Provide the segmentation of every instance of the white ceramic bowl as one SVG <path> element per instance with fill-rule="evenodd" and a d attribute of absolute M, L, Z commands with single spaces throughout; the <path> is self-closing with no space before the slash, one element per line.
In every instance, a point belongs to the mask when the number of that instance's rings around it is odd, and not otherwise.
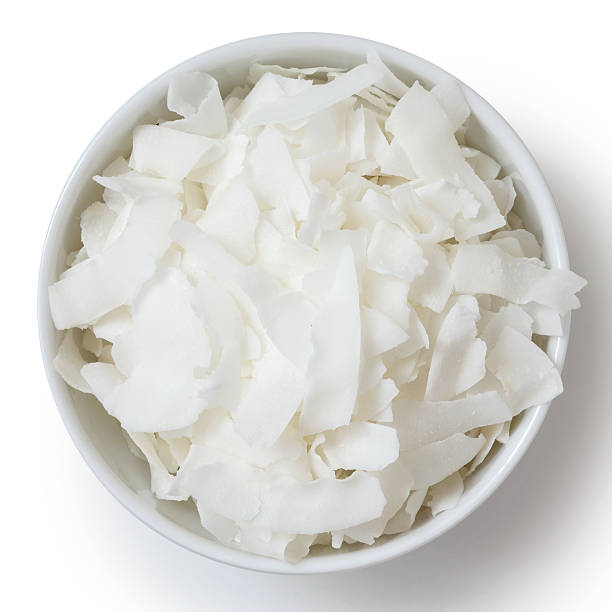
<path fill-rule="evenodd" d="M 355 545 L 339 550 L 318 550 L 306 559 L 294 565 L 227 548 L 211 539 L 201 527 L 192 504 L 158 501 L 137 492 L 149 490 L 148 467 L 129 452 L 118 425 L 92 397 L 69 389 L 51 365 L 62 335 L 53 328 L 48 305 L 47 288 L 64 268 L 66 254 L 79 245 L 79 213 L 100 195 L 100 188 L 90 179 L 119 154 L 127 154 L 130 148 L 132 128 L 137 124 L 151 122 L 164 114 L 165 96 L 170 76 L 176 72 L 199 70 L 211 73 L 219 82 L 224 95 L 244 80 L 249 65 L 254 61 L 297 66 L 331 65 L 349 68 L 362 62 L 368 49 L 374 49 L 397 75 L 408 83 L 417 78 L 428 87 L 450 76 L 445 71 L 414 55 L 382 44 L 352 37 L 331 34 L 299 33 L 272 35 L 235 42 L 203 53 L 175 67 L 148 84 L 121 107 L 102 128 L 84 152 L 68 179 L 52 217 L 43 251 L 40 271 L 38 301 L 39 330 L 44 364 L 55 401 L 71 437 L 85 460 L 102 483 L 130 512 L 159 533 L 188 549 L 215 560 L 244 568 L 281 573 L 319 573 L 362 567 L 388 560 L 413 550 L 434 539 L 458 523 L 484 502 L 508 475 L 531 443 L 545 416 L 549 405 L 533 407 L 516 420 L 508 443 L 499 449 L 467 480 L 465 492 L 456 508 L 419 524 L 407 533 L 381 539 L 372 547 Z M 468 143 L 490 154 L 503 165 L 503 172 L 514 175 L 518 196 L 516 208 L 527 226 L 542 241 L 545 261 L 553 267 L 568 268 L 568 258 L 563 232 L 551 194 L 532 156 L 514 131 L 492 107 L 469 87 L 463 86 L 473 114 L 467 134 Z M 547 352 L 561 370 L 565 356 L 570 319 L 565 322 L 566 336 L 548 340 Z"/>

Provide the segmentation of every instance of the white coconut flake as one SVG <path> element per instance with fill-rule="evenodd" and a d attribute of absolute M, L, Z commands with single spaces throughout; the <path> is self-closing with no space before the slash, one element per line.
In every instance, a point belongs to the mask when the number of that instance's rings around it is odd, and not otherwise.
<path fill-rule="evenodd" d="M 253 84 L 257 83 L 265 74 L 272 73 L 287 77 L 296 77 L 298 78 L 318 76 L 324 77 L 331 73 L 341 73 L 345 71 L 343 68 L 334 68 L 325 66 L 305 68 L 290 67 L 286 67 L 278 65 L 257 63 L 253 63 L 249 68 L 248 81 Z"/>
<path fill-rule="evenodd" d="M 221 184 L 240 175 L 244 167 L 247 148 L 249 144 L 249 138 L 241 134 L 229 136 L 222 141 L 225 147 L 225 154 L 221 157 L 214 161 L 191 171 L 189 176 L 193 180 L 211 186 L 216 186 Z"/>
<path fill-rule="evenodd" d="M 130 166 L 136 171 L 174 180 L 179 181 L 186 177 L 191 171 L 199 165 L 203 166 L 218 159 L 223 155 L 225 148 L 221 142 L 215 139 L 188 133 L 162 126 L 147 125 L 137 127 L 134 132 L 132 155 L 130 159 Z"/>
<path fill-rule="evenodd" d="M 330 205 L 328 198 L 323 193 L 315 192 L 312 195 L 307 217 L 299 231 L 298 236 L 301 241 L 307 245 L 312 246 L 317 243 L 321 234 L 325 217 Z"/>
<path fill-rule="evenodd" d="M 446 251 L 443 247 L 437 244 L 427 244 L 422 247 L 424 256 L 428 263 L 423 275 L 415 279 L 410 286 L 409 296 L 411 300 L 436 312 L 442 312 L 446 305 L 453 289 L 453 285 L 450 268 Z"/>
<path fill-rule="evenodd" d="M 394 138 L 391 142 L 382 159 L 380 167 L 381 173 L 389 175 L 398 176 L 407 180 L 411 180 L 417 178 L 416 174 L 405 151 L 402 147 L 399 139 Z"/>
<path fill-rule="evenodd" d="M 383 378 L 380 382 L 370 389 L 359 396 L 354 418 L 356 420 L 361 420 L 365 421 L 377 418 L 390 406 L 393 399 L 398 395 L 399 391 L 396 384 L 392 378 Z"/>
<path fill-rule="evenodd" d="M 498 312 L 482 311 L 479 323 L 479 335 L 489 348 L 494 347 L 498 340 L 500 334 L 505 327 L 511 327 L 530 340 L 532 335 L 533 320 L 526 311 L 522 308 L 513 304 L 509 304 L 501 308 Z"/>
<path fill-rule="evenodd" d="M 414 482 L 412 477 L 400 461 L 396 461 L 380 472 L 371 472 L 372 475 L 376 475 L 379 480 L 386 499 L 386 503 L 380 517 L 348 529 L 343 534 L 344 538 L 371 545 L 384 531 L 389 521 L 402 507 L 409 495 Z"/>
<path fill-rule="evenodd" d="M 569 270 L 557 269 L 547 269 L 532 259 L 512 257 L 494 244 L 468 245 L 464 244 L 459 246 L 451 269 L 456 291 L 469 294 L 486 293 L 497 296 L 518 304 L 533 302 L 552 308 L 562 313 L 579 306 L 579 300 L 574 294 L 585 286 L 585 281 Z"/>
<path fill-rule="evenodd" d="M 434 345 L 425 398 L 431 400 L 449 400 L 476 384 L 485 374 L 485 357 L 487 346 L 477 335 L 476 322 L 480 316 L 477 302 L 473 296 L 460 296 L 448 312 L 442 323 Z"/>
<path fill-rule="evenodd" d="M 118 218 L 117 213 L 108 207 L 105 203 L 99 202 L 95 202 L 88 207 L 81 215 L 81 235 L 88 257 L 94 257 L 104 251 L 113 240 L 113 229 Z"/>
<path fill-rule="evenodd" d="M 477 467 L 483 462 L 491 451 L 495 442 L 496 442 L 501 434 L 504 427 L 503 422 L 491 425 L 480 428 L 480 433 L 485 437 L 486 442 L 482 448 L 472 461 L 466 473 L 466 476 L 474 472 Z"/>
<path fill-rule="evenodd" d="M 561 318 L 558 312 L 546 306 L 532 302 L 523 305 L 523 309 L 531 318 L 533 322 L 533 333 L 548 336 L 562 336 L 564 332 Z"/>
<path fill-rule="evenodd" d="M 178 217 L 181 204 L 177 199 L 159 197 L 144 199 L 135 203 L 126 227 L 122 234 L 112 246 L 96 257 L 87 259 L 69 269 L 60 280 L 49 287 L 49 302 L 55 326 L 59 329 L 88 325 L 117 307 L 130 304 L 142 285 L 155 273 L 155 262 L 170 244 L 169 229 Z"/>
<path fill-rule="evenodd" d="M 239 461 L 215 462 L 211 460 L 187 469 L 182 468 L 179 472 L 179 481 L 181 488 L 194 498 L 207 509 L 236 522 L 251 520 L 257 515 L 260 507 L 261 484 L 263 473 Z"/>
<path fill-rule="evenodd" d="M 330 467 L 335 470 L 339 469 L 373 471 L 378 471 L 395 462 L 399 454 L 399 442 L 395 429 L 386 426 L 365 422 L 354 422 L 327 433 L 325 441 L 321 447 Z"/>
<path fill-rule="evenodd" d="M 183 274 L 178 269 L 167 269 L 147 285 L 135 304 L 133 311 L 133 326 L 115 340 L 113 351 L 113 357 L 116 365 L 126 379 L 104 403 L 106 409 L 120 420 L 125 429 L 130 431 L 151 432 L 177 429 L 193 423 L 204 406 L 197 397 L 198 387 L 194 374 L 199 369 L 206 370 L 210 366 L 211 354 L 210 342 L 202 322 L 194 311 L 195 292 Z M 147 411 L 140 410 L 140 401 L 147 401 Z"/>
<path fill-rule="evenodd" d="M 317 312 L 315 307 L 302 293 L 294 291 L 282 294 L 263 303 L 258 311 L 260 319 L 270 338 L 278 350 L 296 366 L 300 372 L 305 372 L 312 350 L 311 334 L 313 322 Z"/>
<path fill-rule="evenodd" d="M 183 119 L 169 122 L 165 125 L 172 128 L 213 138 L 222 137 L 227 132 L 227 120 L 217 82 L 214 78 L 207 74 L 199 72 L 189 72 L 178 74 L 172 77 L 169 84 L 167 103 L 168 109 L 181 115 Z"/>
<path fill-rule="evenodd" d="M 105 187 L 105 201 L 109 208 L 118 214 L 125 208 L 129 208 L 128 203 L 136 198 L 146 196 L 178 196 L 181 192 L 181 182 L 164 178 L 156 177 L 134 171 L 130 171 L 117 176 L 94 176 L 93 179 L 99 184 Z M 113 198 L 109 201 L 110 192 L 115 192 L 124 196 L 121 200 Z"/>
<path fill-rule="evenodd" d="M 391 318 L 377 310 L 369 308 L 361 308 L 361 317 L 363 332 L 363 343 L 362 348 L 363 358 L 368 359 L 390 350 L 407 341 L 410 337 L 402 327 Z"/>
<path fill-rule="evenodd" d="M 375 67 L 380 71 L 380 78 L 376 81 L 376 85 L 385 91 L 400 99 L 408 89 L 407 85 L 397 77 L 393 73 L 384 63 L 378 54 L 375 50 L 369 50 L 366 55 L 366 59 L 368 64 Z"/>
<path fill-rule="evenodd" d="M 359 381 L 359 395 L 364 394 L 376 387 L 383 377 L 387 369 L 381 357 L 378 356 L 366 361 L 362 360 L 361 365 Z"/>
<path fill-rule="evenodd" d="M 396 513 L 388 522 L 383 533 L 390 535 L 400 533 L 408 530 L 413 524 L 416 518 L 417 513 L 422 506 L 428 491 L 425 487 L 424 489 L 412 491 L 407 500 Z"/>
<path fill-rule="evenodd" d="M 344 100 L 373 84 L 381 78 L 383 72 L 379 67 L 371 65 L 361 65 L 337 77 L 329 83 L 308 88 L 293 96 L 287 96 L 265 106 L 260 110 L 252 114 L 247 120 L 247 125 L 259 125 L 271 123 L 285 123 L 302 119 Z"/>
<path fill-rule="evenodd" d="M 400 100 L 387 120 L 387 128 L 399 141 L 406 152 L 415 171 L 428 183 L 443 179 L 452 183 L 459 182 L 460 186 L 471 192 L 482 207 L 477 217 L 461 224 L 457 238 L 464 239 L 503 226 L 506 222 L 499 212 L 490 191 L 465 160 L 454 136 L 453 126 L 434 95 L 426 90 L 417 81 Z"/>
<path fill-rule="evenodd" d="M 431 93 L 435 96 L 438 102 L 443 109 L 454 131 L 456 131 L 465 123 L 471 112 L 459 83 L 454 79 L 449 78 L 437 84 L 431 89 Z"/>
<path fill-rule="evenodd" d="M 414 488 L 419 489 L 430 486 L 439 482 L 471 461 L 485 443 L 484 437 L 474 438 L 458 433 L 444 440 L 436 442 L 408 451 L 400 453 L 400 458 L 404 466 L 414 477 Z"/>
<path fill-rule="evenodd" d="M 303 277 L 302 288 L 307 295 L 316 302 L 322 302 L 326 297 L 336 278 L 336 274 L 341 256 L 347 247 L 352 251 L 353 255 L 357 278 L 361 287 L 361 280 L 365 270 L 365 266 L 367 239 L 367 233 L 366 229 L 354 230 L 343 229 L 335 231 L 327 231 L 322 234 L 318 250 L 317 267 L 311 272 Z"/>
<path fill-rule="evenodd" d="M 342 251 L 336 273 L 336 278 L 327 298 L 313 322 L 312 338 L 313 351 L 309 361 L 305 381 L 305 392 L 300 421 L 300 429 L 305 436 L 348 424 L 352 414 L 356 400 L 359 382 L 361 330 L 358 286 L 353 253 L 348 246 Z"/>
<path fill-rule="evenodd" d="M 501 165 L 489 156 L 482 152 L 472 148 L 463 146 L 461 149 L 465 159 L 475 172 L 485 183 L 490 180 L 496 179 L 499 174 L 501 169 Z M 500 211 L 502 214 L 506 214 L 504 212 Z"/>
<path fill-rule="evenodd" d="M 425 504 L 431 508 L 432 516 L 436 516 L 441 512 L 455 507 L 464 491 L 464 485 L 463 480 L 458 471 L 443 480 L 430 487 L 429 492 L 430 500 Z"/>
<path fill-rule="evenodd" d="M 118 336 L 125 332 L 131 325 L 132 319 L 130 309 L 126 306 L 120 306 L 98 319 L 92 326 L 93 331 L 96 336 L 109 342 L 114 342 Z"/>
<path fill-rule="evenodd" d="M 397 398 L 393 403 L 394 424 L 398 432 L 402 450 L 408 451 L 416 449 L 434 442 L 441 441 L 455 434 L 467 432 L 473 429 L 505 421 L 512 417 L 512 412 L 498 392 L 491 391 L 456 400 L 435 402 Z"/>
<path fill-rule="evenodd" d="M 174 475 L 170 474 L 166 466 L 160 457 L 154 435 L 146 433 L 127 432 L 133 442 L 144 455 L 150 467 L 151 477 L 151 490 L 158 498 L 167 500 L 182 501 L 187 500 L 188 494 L 181 490 Z"/>
<path fill-rule="evenodd" d="M 541 349 L 522 334 L 511 327 L 505 327 L 500 334 L 497 343 L 487 357 L 487 368 L 501 381 L 515 414 L 528 407 L 548 402 L 561 393 L 563 389 L 562 381 L 558 372 L 551 360 Z"/>
<path fill-rule="evenodd" d="M 252 522 L 255 526 L 267 528 L 275 528 L 285 533 L 317 534 L 322 532 L 343 530 L 376 518 L 381 514 L 386 502 L 379 480 L 375 477 L 361 472 L 357 472 L 343 480 L 329 479 L 320 479 L 305 483 L 292 482 L 272 486 L 262 493 L 260 512 Z"/>
<path fill-rule="evenodd" d="M 250 443 L 257 443 L 264 446 L 271 446 L 278 438 L 294 415 L 302 400 L 303 392 L 303 381 L 299 372 L 288 359 L 272 348 L 256 363 L 251 379 L 245 385 L 239 403 L 232 413 L 238 432 Z"/>
<path fill-rule="evenodd" d="M 118 386 L 124 382 L 124 378 L 114 364 L 99 362 L 86 363 L 81 367 L 80 374 L 89 386 L 91 391 L 103 405 L 114 392 Z"/>
<path fill-rule="evenodd" d="M 382 274 L 390 274 L 409 283 L 423 274 L 428 264 L 427 260 L 424 259 L 421 247 L 409 234 L 386 221 L 382 220 L 376 224 L 367 249 L 368 268 Z"/>
<path fill-rule="evenodd" d="M 87 328 L 82 334 L 81 343 L 81 347 L 96 357 L 100 357 L 103 347 L 103 341 L 95 336 L 95 335 L 91 328 Z"/>
<path fill-rule="evenodd" d="M 87 363 L 80 352 L 78 343 L 75 337 L 77 330 L 71 329 L 65 332 L 56 356 L 53 361 L 54 367 L 68 385 L 84 393 L 91 393 L 92 391 L 90 386 L 81 374 L 81 369 Z"/>
<path fill-rule="evenodd" d="M 500 214 L 505 215 L 509 214 L 514 204 L 516 197 L 516 193 L 511 176 L 507 176 L 502 179 L 489 179 L 485 180 L 485 183 L 491 192 L 499 210 Z"/>
<path fill-rule="evenodd" d="M 241 261 L 246 264 L 252 261 L 256 254 L 255 243 L 255 233 L 259 218 L 259 209 L 251 190 L 245 185 L 234 181 L 223 189 L 216 190 L 207 205 L 204 213 L 197 224 L 203 231 L 217 239 L 227 250 Z"/>
<path fill-rule="evenodd" d="M 255 147 L 248 157 L 247 164 L 250 174 L 250 184 L 261 208 L 284 208 L 292 213 L 296 219 L 302 220 L 306 219 L 310 204 L 310 196 L 300 176 L 290 155 L 286 144 L 280 132 L 272 126 L 269 126 L 257 137 Z"/>

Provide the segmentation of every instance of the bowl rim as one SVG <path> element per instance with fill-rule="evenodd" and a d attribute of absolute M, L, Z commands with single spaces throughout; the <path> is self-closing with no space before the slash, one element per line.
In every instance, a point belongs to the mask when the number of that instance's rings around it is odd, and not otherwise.
<path fill-rule="evenodd" d="M 544 420 L 550 403 L 534 407 L 525 413 L 528 422 L 510 454 L 491 476 L 454 510 L 444 512 L 428 523 L 433 526 L 413 538 L 410 531 L 390 539 L 380 545 L 328 556 L 310 556 L 296 564 L 263 557 L 230 548 L 189 531 L 148 506 L 115 474 L 102 457 L 81 426 L 72 407 L 64 403 L 66 385 L 56 374 L 52 363 L 54 355 L 52 335 L 54 331 L 47 325 L 49 318 L 47 290 L 51 243 L 61 227 L 59 213 L 66 203 L 67 195 L 76 176 L 108 129 L 123 114 L 154 90 L 172 74 L 196 68 L 201 59 L 222 54 L 228 58 L 242 56 L 250 50 L 254 54 L 264 46 L 270 50 L 287 51 L 319 46 L 329 46 L 363 52 L 375 48 L 383 57 L 405 66 L 419 66 L 413 71 L 427 75 L 433 82 L 449 76 L 461 84 L 470 105 L 485 113 L 499 140 L 524 158 L 520 173 L 524 182 L 531 184 L 530 191 L 537 191 L 538 211 L 546 220 L 555 267 L 569 269 L 569 262 L 565 238 L 553 197 L 535 160 L 521 139 L 501 115 L 483 98 L 459 79 L 423 58 L 386 44 L 348 35 L 312 32 L 295 32 L 265 35 L 240 40 L 216 47 L 179 63 L 145 85 L 116 110 L 87 145 L 67 179 L 52 214 L 43 245 L 38 276 L 37 311 L 39 338 L 44 367 L 53 398 L 65 426 L 77 449 L 99 481 L 130 513 L 161 535 L 185 548 L 210 559 L 241 568 L 280 574 L 311 574 L 362 568 L 388 561 L 422 546 L 438 537 L 462 521 L 485 501 L 500 485 L 515 467 L 530 445 Z M 569 339 L 570 319 L 568 315 L 563 336 L 549 342 L 548 354 L 561 372 Z"/>

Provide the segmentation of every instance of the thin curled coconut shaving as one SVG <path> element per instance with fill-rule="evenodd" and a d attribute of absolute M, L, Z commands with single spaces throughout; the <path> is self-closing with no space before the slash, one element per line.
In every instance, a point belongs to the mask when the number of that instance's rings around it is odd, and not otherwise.
<path fill-rule="evenodd" d="M 80 216 L 82 247 L 71 254 L 68 268 L 48 290 L 55 327 L 65 331 L 54 363 L 59 374 L 78 391 L 92 394 L 119 420 L 134 451 L 150 464 L 152 494 L 175 503 L 194 498 L 203 527 L 226 546 L 289 561 L 303 559 L 313 545 L 373 544 L 378 536 L 410 530 L 418 515 L 437 515 L 461 502 L 465 482 L 496 446 L 509 440 L 513 416 L 560 393 L 563 385 L 553 363 L 531 337 L 563 335 L 567 311 L 580 305 L 575 294 L 586 283 L 570 271 L 547 268 L 540 245 L 513 210 L 516 197 L 513 180 L 493 157 L 466 144 L 466 125 L 470 112 L 461 84 L 449 79 L 428 90 L 418 83 L 404 83 L 372 51 L 364 64 L 348 70 L 327 67 L 295 68 L 253 63 L 245 83 L 223 98 L 213 76 L 196 72 L 173 75 L 168 89 L 168 115 L 157 124 L 136 126 L 129 161 L 120 156 L 94 178 L 104 192 Z"/>

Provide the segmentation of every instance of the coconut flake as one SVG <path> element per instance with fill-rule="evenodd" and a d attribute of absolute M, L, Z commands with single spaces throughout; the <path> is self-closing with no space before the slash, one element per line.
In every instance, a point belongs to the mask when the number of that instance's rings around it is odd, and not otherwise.
<path fill-rule="evenodd" d="M 75 337 L 78 332 L 74 329 L 70 329 L 65 332 L 56 356 L 53 361 L 54 367 L 68 385 L 84 393 L 91 393 L 92 391 L 86 380 L 82 377 L 81 372 L 82 367 L 87 363 L 83 358 L 79 349 L 79 345 Z"/>
<path fill-rule="evenodd" d="M 458 247 L 452 268 L 452 275 L 456 291 L 463 293 L 488 293 L 518 304 L 533 302 L 552 308 L 561 313 L 579 307 L 579 300 L 574 294 L 585 286 L 585 281 L 569 270 L 557 269 L 547 269 L 532 259 L 512 257 L 494 244 L 485 244 L 473 245 L 463 244 Z"/>
<path fill-rule="evenodd" d="M 431 508 L 432 516 L 436 516 L 441 512 L 455 507 L 464 491 L 464 485 L 463 480 L 458 471 L 432 486 L 429 490 L 430 500 L 425 504 Z"/>
<path fill-rule="evenodd" d="M 422 249 L 410 235 L 388 222 L 381 219 L 376 225 L 367 249 L 368 267 L 373 270 L 382 274 L 390 274 L 404 280 L 409 283 L 423 274 L 428 264 L 423 256 Z"/>
<path fill-rule="evenodd" d="M 396 461 L 380 472 L 372 472 L 379 480 L 386 499 L 386 503 L 380 517 L 346 530 L 342 536 L 347 539 L 371 545 L 384 531 L 389 521 L 402 507 L 409 495 L 413 484 L 413 478 L 400 461 Z"/>
<path fill-rule="evenodd" d="M 99 202 L 93 202 L 81 215 L 81 235 L 84 246 L 87 252 L 88 257 L 94 257 L 104 251 L 117 236 L 113 236 L 113 229 L 118 218 L 117 213 L 109 208 L 105 203 Z"/>
<path fill-rule="evenodd" d="M 501 331 L 506 327 L 511 327 L 529 339 L 531 340 L 533 320 L 522 308 L 513 304 L 508 304 L 495 313 L 486 311 L 482 311 L 479 323 L 479 335 L 485 342 L 490 349 L 497 343 Z"/>
<path fill-rule="evenodd" d="M 424 256 L 428 263 L 423 275 L 415 279 L 410 286 L 409 296 L 411 300 L 438 313 L 444 309 L 453 290 L 453 285 L 450 268 L 445 249 L 437 244 L 427 244 L 422 247 Z"/>
<path fill-rule="evenodd" d="M 197 168 L 191 171 L 189 176 L 193 180 L 211 186 L 216 186 L 221 184 L 240 175 L 244 167 L 247 148 L 249 144 L 249 138 L 241 134 L 229 136 L 222 141 L 225 147 L 225 154 L 216 160 L 206 165 Z"/>
<path fill-rule="evenodd" d="M 183 466 L 179 472 L 179 482 L 182 489 L 198 500 L 198 504 L 224 517 L 237 522 L 251 520 L 257 515 L 260 507 L 261 484 L 262 476 L 259 471 L 243 463 L 229 459 L 225 462 L 202 458 L 200 465 L 191 466 L 188 470 Z"/>
<path fill-rule="evenodd" d="M 507 176 L 502 179 L 489 179 L 485 180 L 485 184 L 491 192 L 493 196 L 500 213 L 505 216 L 509 214 L 515 202 L 516 193 L 511 176 Z"/>
<path fill-rule="evenodd" d="M 298 236 L 303 243 L 312 246 L 318 242 L 320 236 L 323 229 L 324 220 L 330 204 L 328 199 L 323 193 L 315 192 L 312 196 L 306 219 L 299 231 Z"/>
<path fill-rule="evenodd" d="M 559 373 L 550 359 L 541 349 L 522 334 L 511 327 L 505 327 L 501 332 L 494 348 L 489 353 L 487 357 L 487 367 L 501 382 L 515 414 L 529 407 L 548 402 L 561 393 L 563 388 Z"/>
<path fill-rule="evenodd" d="M 87 328 L 82 335 L 81 342 L 81 346 L 87 351 L 96 357 L 100 357 L 103 347 L 103 341 L 95 336 L 95 335 L 91 328 Z"/>
<path fill-rule="evenodd" d="M 303 381 L 298 371 L 291 362 L 277 351 L 273 349 L 268 351 L 256 365 L 251 378 L 245 385 L 239 403 L 232 413 L 238 432 L 250 443 L 256 442 L 264 446 L 271 446 L 278 438 L 294 415 L 302 400 L 303 394 Z"/>
<path fill-rule="evenodd" d="M 375 477 L 361 472 L 357 472 L 343 480 L 329 479 L 319 479 L 308 483 L 288 482 L 272 486 L 262 494 L 260 511 L 253 521 L 255 527 L 274 528 L 285 533 L 315 534 L 323 532 L 343 530 L 376 518 L 381 514 L 386 502 L 379 480 Z"/>
<path fill-rule="evenodd" d="M 178 216 L 181 203 L 173 198 L 145 198 L 135 203 L 126 227 L 122 234 L 111 247 L 96 257 L 87 259 L 69 269 L 61 279 L 49 287 L 49 301 L 54 324 L 59 330 L 88 325 L 113 309 L 131 303 L 140 288 L 155 272 L 155 260 L 162 255 L 171 242 L 167 232 Z"/>
<path fill-rule="evenodd" d="M 197 386 L 194 374 L 197 369 L 207 370 L 210 365 L 211 353 L 210 342 L 203 325 L 193 308 L 195 297 L 194 291 L 182 272 L 176 269 L 167 269 L 158 275 L 143 291 L 134 305 L 132 327 L 115 339 L 113 357 L 118 368 L 126 379 L 104 403 L 105 407 L 112 415 L 117 417 L 125 428 L 131 431 L 150 432 L 178 429 L 193 423 L 204 406 L 197 398 Z M 146 412 L 139 409 L 144 403 L 148 404 Z"/>
<path fill-rule="evenodd" d="M 500 241 L 507 239 L 514 239 L 518 243 L 520 250 L 520 257 L 536 258 L 540 258 L 542 254 L 542 250 L 535 236 L 531 233 L 524 229 L 517 229 L 515 230 L 495 232 L 491 237 L 490 241 L 499 245 Z"/>
<path fill-rule="evenodd" d="M 416 174 L 405 151 L 402 147 L 400 140 L 395 137 L 391 142 L 389 147 L 385 152 L 380 164 L 381 173 L 401 177 L 407 180 L 411 180 L 417 178 Z"/>
<path fill-rule="evenodd" d="M 417 81 L 400 100 L 387 120 L 387 129 L 399 140 L 417 174 L 428 182 L 432 182 L 443 179 L 452 183 L 457 182 L 474 196 L 481 206 L 479 213 L 474 219 L 458 223 L 457 238 L 461 240 L 504 226 L 505 221 L 499 212 L 490 191 L 465 160 L 455 139 L 453 126 L 434 95 L 425 90 Z"/>
<path fill-rule="evenodd" d="M 167 500 L 182 501 L 186 500 L 189 496 L 183 492 L 178 484 L 175 476 L 169 473 L 166 466 L 160 457 L 157 446 L 155 436 L 151 434 L 145 433 L 127 432 L 132 441 L 144 455 L 150 467 L 151 481 L 151 490 L 158 498 Z"/>
<path fill-rule="evenodd" d="M 247 164 L 250 174 L 250 184 L 259 203 L 262 208 L 284 208 L 291 212 L 297 219 L 302 220 L 306 219 L 310 203 L 310 196 L 292 160 L 284 140 L 278 130 L 272 126 L 268 126 L 257 138 L 255 147 L 248 157 Z"/>
<path fill-rule="evenodd" d="M 513 416 L 510 409 L 497 391 L 491 391 L 452 401 L 418 401 L 399 398 L 395 400 L 393 405 L 394 423 L 397 429 L 402 450 L 407 452 L 435 442 L 441 441 L 455 434 L 467 432 L 473 429 L 505 421 Z"/>
<path fill-rule="evenodd" d="M 288 292 L 263 303 L 258 312 L 260 319 L 270 338 L 278 350 L 296 366 L 300 372 L 305 372 L 312 351 L 311 334 L 312 327 L 316 312 L 315 306 L 300 292 Z"/>
<path fill-rule="evenodd" d="M 356 230 L 327 231 L 322 234 L 318 250 L 317 267 L 310 273 L 305 275 L 302 283 L 302 287 L 305 293 L 316 302 L 324 301 L 336 278 L 336 274 L 341 256 L 347 247 L 352 251 L 357 278 L 360 284 L 365 268 L 367 233 L 364 229 Z"/>
<path fill-rule="evenodd" d="M 377 385 L 359 396 L 354 419 L 363 421 L 372 420 L 379 417 L 391 404 L 392 400 L 398 395 L 399 391 L 394 381 L 389 378 L 383 378 Z"/>
<path fill-rule="evenodd" d="M 325 78 L 330 73 L 340 73 L 344 72 L 344 68 L 335 68 L 323 66 L 306 68 L 288 67 L 270 64 L 256 63 L 250 64 L 248 76 L 248 81 L 253 84 L 257 83 L 265 74 L 272 73 L 287 77 L 295 77 L 299 78 L 308 77 L 320 77 Z"/>
<path fill-rule="evenodd" d="M 436 442 L 408 451 L 400 453 L 400 459 L 405 467 L 414 477 L 414 488 L 419 489 L 427 487 L 439 482 L 458 470 L 472 460 L 485 443 L 484 437 L 474 438 L 458 433 L 444 440 Z"/>
<path fill-rule="evenodd" d="M 255 245 L 255 232 L 259 218 L 259 209 L 251 191 L 246 185 L 234 181 L 223 189 L 216 190 L 209 202 L 203 215 L 197 223 L 202 230 L 215 238 L 232 254 L 245 264 L 253 260 L 256 252 Z"/>
<path fill-rule="evenodd" d="M 168 89 L 167 103 L 168 109 L 182 116 L 182 119 L 163 124 L 174 129 L 197 134 L 208 137 L 215 138 L 223 136 L 227 130 L 227 120 L 217 81 L 210 75 L 200 72 L 189 72 L 175 75 L 171 78 Z"/>
<path fill-rule="evenodd" d="M 308 88 L 295 95 L 281 98 L 265 106 L 260 110 L 250 115 L 246 121 L 247 126 L 275 123 L 284 123 L 302 119 L 344 100 L 373 84 L 381 78 L 382 72 L 379 67 L 368 65 L 360 65 L 344 74 L 339 75 L 329 83 Z"/>
<path fill-rule="evenodd" d="M 399 454 L 399 442 L 395 429 L 381 425 L 365 422 L 354 422 L 327 433 L 325 441 L 321 447 L 331 469 L 335 470 L 340 469 L 353 470 L 378 471 L 395 462 Z"/>
<path fill-rule="evenodd" d="M 463 146 L 461 149 L 465 159 L 479 177 L 488 185 L 487 181 L 496 179 L 500 172 L 501 168 L 500 164 L 494 160 L 494 159 L 482 152 L 472 148 Z M 500 210 L 501 214 L 505 214 L 506 211 L 504 212 Z"/>
<path fill-rule="evenodd" d="M 548 336 L 562 336 L 564 332 L 560 314 L 553 309 L 542 305 L 531 302 L 523 305 L 523 309 L 531 318 L 533 322 L 533 333 Z"/>
<path fill-rule="evenodd" d="M 454 79 L 449 78 L 437 84 L 431 89 L 431 93 L 433 94 L 444 111 L 454 131 L 456 131 L 465 123 L 471 112 L 464 95 L 460 84 Z"/>
<path fill-rule="evenodd" d="M 222 143 L 218 140 L 188 133 L 162 126 L 150 125 L 139 126 L 134 130 L 132 154 L 129 163 L 134 170 L 177 181 L 183 180 L 196 166 L 203 166 L 214 161 L 222 156 L 225 149 Z"/>
<path fill-rule="evenodd" d="M 336 278 L 327 298 L 313 322 L 312 334 L 313 350 L 308 365 L 305 383 L 305 392 L 300 421 L 300 427 L 303 434 L 307 435 L 335 428 L 349 423 L 357 395 L 359 380 L 361 322 L 360 321 L 359 292 L 352 249 L 347 246 L 342 251 L 336 273 Z"/>
<path fill-rule="evenodd" d="M 114 342 L 118 336 L 126 332 L 132 323 L 132 319 L 130 309 L 126 306 L 120 306 L 101 317 L 93 324 L 92 328 L 96 337 L 106 340 L 109 342 Z"/>
<path fill-rule="evenodd" d="M 451 308 L 444 319 L 434 345 L 425 398 L 429 400 L 450 400 L 475 384 L 485 376 L 485 364 L 486 344 L 477 337 L 476 322 L 480 316 L 477 302 L 473 296 L 460 296 Z"/>
<path fill-rule="evenodd" d="M 124 378 L 114 364 L 110 364 L 101 362 L 86 363 L 81 367 L 80 374 L 89 386 L 91 391 L 103 405 L 120 384 L 124 383 Z"/>
<path fill-rule="evenodd" d="M 378 356 L 366 361 L 362 360 L 361 365 L 359 381 L 359 395 L 365 394 L 379 384 L 387 369 L 382 359 Z"/>
<path fill-rule="evenodd" d="M 420 490 L 411 492 L 406 502 L 400 508 L 394 516 L 388 522 L 384 530 L 384 534 L 390 535 L 407 531 L 414 523 L 416 516 L 424 501 L 429 489 L 425 488 Z"/>
<path fill-rule="evenodd" d="M 403 328 L 391 318 L 377 310 L 369 308 L 361 308 L 361 320 L 363 332 L 363 341 L 362 348 L 363 358 L 369 359 L 392 349 L 408 340 L 409 336 Z"/>
<path fill-rule="evenodd" d="M 407 85 L 393 74 L 393 73 L 384 63 L 376 51 L 372 49 L 366 53 L 366 58 L 368 65 L 374 66 L 380 73 L 380 78 L 376 81 L 376 85 L 385 91 L 400 99 L 408 89 Z"/>
<path fill-rule="evenodd" d="M 466 473 L 466 476 L 474 472 L 477 467 L 483 462 L 491 451 L 495 442 L 501 434 L 504 427 L 504 422 L 491 425 L 480 428 L 480 433 L 485 437 L 486 441 L 484 445 L 472 461 Z"/>

